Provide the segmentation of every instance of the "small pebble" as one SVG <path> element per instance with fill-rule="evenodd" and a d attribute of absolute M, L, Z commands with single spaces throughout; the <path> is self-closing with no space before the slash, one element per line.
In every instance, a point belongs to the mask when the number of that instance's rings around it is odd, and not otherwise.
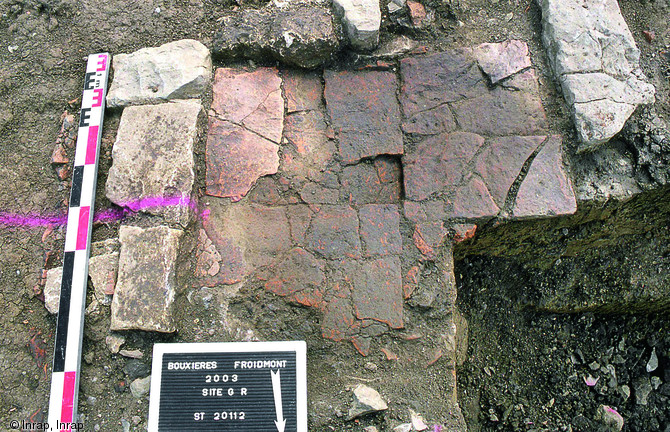
<path fill-rule="evenodd" d="M 646 370 L 647 372 L 651 372 L 655 371 L 658 367 L 659 364 L 658 359 L 655 348 L 653 348 L 649 359 L 646 365 Z"/>
<path fill-rule="evenodd" d="M 138 350 L 127 350 L 123 349 L 118 352 L 122 355 L 122 356 L 136 359 L 140 359 L 144 357 L 142 351 Z"/>

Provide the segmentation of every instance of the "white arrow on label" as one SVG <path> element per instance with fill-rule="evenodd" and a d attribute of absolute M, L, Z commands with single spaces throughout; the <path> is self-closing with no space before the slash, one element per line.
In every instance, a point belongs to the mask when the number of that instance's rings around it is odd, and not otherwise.
<path fill-rule="evenodd" d="M 277 372 L 270 371 L 271 375 L 274 397 L 277 420 L 275 420 L 275 424 L 277 428 L 278 432 L 284 432 L 286 424 L 286 419 L 283 418 L 283 411 L 281 389 L 280 372 L 278 369 Z"/>

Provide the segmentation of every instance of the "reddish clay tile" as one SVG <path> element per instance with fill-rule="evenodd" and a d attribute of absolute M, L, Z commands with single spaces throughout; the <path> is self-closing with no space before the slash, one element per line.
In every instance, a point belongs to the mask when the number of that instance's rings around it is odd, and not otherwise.
<path fill-rule="evenodd" d="M 359 235 L 359 226 L 357 214 L 351 207 L 343 205 L 325 205 L 318 208 L 311 221 L 311 228 L 306 237 L 306 247 L 324 257 L 330 259 L 359 258 L 361 254 L 361 247 Z"/>
<path fill-rule="evenodd" d="M 475 234 L 477 229 L 477 225 L 473 224 L 455 224 L 451 227 L 454 231 L 454 238 L 453 238 L 455 242 L 461 242 L 473 238 Z"/>
<path fill-rule="evenodd" d="M 416 225 L 413 236 L 413 240 L 416 246 L 427 259 L 432 260 L 436 258 L 438 253 L 438 249 L 442 244 L 448 233 L 442 221 L 433 221 L 429 222 L 423 222 Z"/>
<path fill-rule="evenodd" d="M 462 130 L 489 136 L 522 135 L 539 135 L 547 130 L 547 122 L 544 110 L 539 95 L 530 92 L 510 90 L 498 87 L 479 97 L 453 103 L 452 107 L 458 123 Z"/>
<path fill-rule="evenodd" d="M 442 52 L 424 56 L 410 57 L 401 60 L 401 71 L 403 83 L 400 95 L 401 105 L 406 118 L 411 122 L 426 123 L 418 119 L 423 113 L 450 102 L 482 95 L 488 92 L 486 81 L 477 64 L 471 55 L 471 50 L 463 49 Z"/>
<path fill-rule="evenodd" d="M 453 201 L 453 208 L 450 216 L 456 218 L 489 218 L 497 215 L 500 210 L 493 200 L 482 180 L 473 176 L 467 183 L 456 190 Z"/>
<path fill-rule="evenodd" d="M 408 199 L 416 201 L 424 200 L 434 193 L 452 191 L 454 187 L 466 173 L 467 165 L 476 152 L 484 143 L 484 138 L 474 133 L 462 132 L 455 132 L 448 134 L 442 134 L 428 137 L 417 143 L 415 148 L 403 158 L 405 191 Z"/>
<path fill-rule="evenodd" d="M 400 201 L 401 193 L 401 168 L 398 161 L 383 156 L 375 159 L 374 164 L 364 163 L 360 163 L 356 165 L 344 167 L 341 175 L 342 187 L 343 192 L 349 199 L 352 204 L 395 203 Z"/>
<path fill-rule="evenodd" d="M 337 341 L 341 341 L 358 332 L 360 327 L 360 323 L 354 316 L 351 306 L 351 301 L 348 299 L 335 298 L 327 304 L 321 324 L 322 333 L 323 337 Z"/>
<path fill-rule="evenodd" d="M 560 136 L 552 136 L 532 162 L 528 172 L 519 189 L 512 215 L 517 218 L 539 216 L 548 216 L 574 214 L 577 209 L 576 200 L 570 179 L 563 165 L 562 150 L 561 145 L 562 141 Z"/>
<path fill-rule="evenodd" d="M 419 285 L 420 273 L 421 269 L 420 269 L 419 265 L 414 265 L 404 274 L 403 279 L 403 295 L 404 299 L 409 299 L 418 286 Z"/>
<path fill-rule="evenodd" d="M 400 235 L 399 226 L 400 216 L 396 205 L 388 204 L 370 204 L 361 207 L 359 211 L 360 227 L 360 232 L 365 257 L 380 256 L 384 256 L 392 254 L 399 254 L 402 249 L 402 240 Z"/>
<path fill-rule="evenodd" d="M 475 165 L 475 170 L 480 174 L 497 205 L 502 207 L 507 196 L 509 189 L 518 176 L 524 163 L 546 138 L 546 136 L 511 136 L 491 139 L 488 147 L 480 155 Z"/>
<path fill-rule="evenodd" d="M 308 72 L 292 69 L 282 71 L 284 86 L 284 91 L 287 103 L 287 109 L 289 113 L 299 111 L 318 110 L 323 108 L 323 87 L 320 75 L 313 72 Z"/>
<path fill-rule="evenodd" d="M 254 71 L 232 68 L 220 68 L 216 70 L 213 88 L 212 108 L 218 118 L 238 125 L 275 143 L 279 143 L 281 139 L 284 114 L 284 102 L 281 92 L 281 79 L 276 68 L 259 68 Z"/>
<path fill-rule="evenodd" d="M 262 176 L 276 173 L 279 166 L 278 149 L 277 145 L 260 136 L 232 123 L 210 118 L 206 152 L 206 194 L 216 196 L 230 198 L 234 201 L 238 201 L 247 194 L 258 178 Z"/>
<path fill-rule="evenodd" d="M 363 263 L 361 273 L 354 277 L 353 302 L 356 315 L 359 319 L 370 319 L 382 322 L 395 329 L 403 327 L 403 300 L 402 281 L 399 258 L 389 256 L 383 258 Z"/>
<path fill-rule="evenodd" d="M 287 297 L 296 302 L 308 306 L 320 308 L 324 307 L 323 292 L 323 287 L 325 280 L 324 270 L 325 264 L 323 260 L 319 260 L 308 252 L 301 248 L 294 248 L 280 261 L 269 269 L 272 273 L 272 278 L 266 282 L 265 288 L 278 295 Z"/>
<path fill-rule="evenodd" d="M 400 111 L 396 96 L 397 82 L 395 73 L 383 71 L 346 71 L 340 72 L 326 71 L 324 75 L 325 81 L 325 97 L 329 114 L 339 142 L 340 154 L 344 164 L 353 164 L 363 158 L 386 154 L 403 154 L 403 137 L 400 128 Z"/>

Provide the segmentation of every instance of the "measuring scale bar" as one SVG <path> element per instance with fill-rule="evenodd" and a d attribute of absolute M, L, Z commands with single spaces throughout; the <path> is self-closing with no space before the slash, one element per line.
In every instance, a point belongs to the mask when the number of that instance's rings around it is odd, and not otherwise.
<path fill-rule="evenodd" d="M 97 53 L 88 56 L 76 148 L 68 215 L 64 254 L 63 271 L 55 343 L 48 417 L 48 421 L 52 431 L 70 432 L 77 427 L 77 408 L 83 328 L 89 257 L 100 144 L 105 105 L 110 57 L 109 53 Z"/>

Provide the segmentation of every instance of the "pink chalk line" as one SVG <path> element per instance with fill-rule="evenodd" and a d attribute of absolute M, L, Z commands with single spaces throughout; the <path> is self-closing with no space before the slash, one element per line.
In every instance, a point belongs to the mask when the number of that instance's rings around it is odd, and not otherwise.
<path fill-rule="evenodd" d="M 210 213 L 208 209 L 199 213 L 197 207 L 197 202 L 187 197 L 176 196 L 172 197 L 150 197 L 124 203 L 120 204 L 119 208 L 114 208 L 103 210 L 94 214 L 93 222 L 111 222 L 123 220 L 131 214 L 146 210 L 172 206 L 187 207 L 194 211 L 200 217 L 206 219 Z M 67 224 L 67 215 L 55 215 L 47 216 L 30 213 L 25 215 L 16 213 L 0 212 L 0 226 L 27 227 L 43 227 L 63 225 Z"/>

